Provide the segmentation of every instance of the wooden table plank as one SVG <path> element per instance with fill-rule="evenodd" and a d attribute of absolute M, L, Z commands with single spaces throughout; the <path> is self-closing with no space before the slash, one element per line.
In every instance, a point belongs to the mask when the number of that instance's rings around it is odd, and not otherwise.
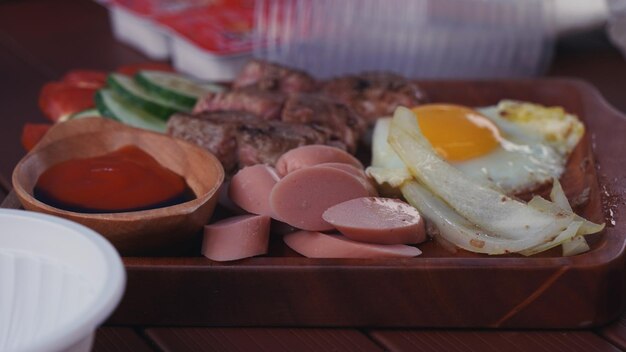
<path fill-rule="evenodd" d="M 611 104 L 621 111 L 626 112 L 626 90 L 624 90 L 622 82 L 626 81 L 626 62 L 624 57 L 610 42 L 603 29 L 595 31 L 572 35 L 559 41 L 557 45 L 553 61 L 547 72 L 546 76 L 573 77 L 583 79 L 594 85 Z"/>
<path fill-rule="evenodd" d="M 53 1 L 38 0 L 34 1 L 11 2 L 0 5 L 0 30 L 11 38 L 11 49 L 25 61 L 47 75 L 49 80 L 58 78 L 69 69 L 86 68 L 112 70 L 121 64 L 147 61 L 146 57 L 131 48 L 116 41 L 112 36 L 106 8 L 93 1 L 85 0 L 57 0 Z"/>
<path fill-rule="evenodd" d="M 372 351 L 382 351 L 382 349 L 373 342 L 365 335 L 357 330 L 343 329 L 290 329 L 268 328 L 152 328 L 146 330 L 146 335 L 152 339 L 163 351 L 203 351 L 207 352 L 252 351 L 283 352 L 294 351 L 305 352 L 330 351 L 339 352 L 344 351 L 348 352 L 357 351 L 363 352 Z"/>
<path fill-rule="evenodd" d="M 620 350 L 594 333 L 585 331 L 574 332 L 568 331 L 483 331 L 431 330 L 380 330 L 370 332 L 370 336 L 388 350 L 393 352 L 412 351 L 426 352 L 430 351 L 481 352 L 490 352 L 509 351 L 513 352 L 532 351 L 540 352 L 545 351 L 581 352 L 596 351 L 616 352 Z"/>
<path fill-rule="evenodd" d="M 0 36 L 0 116 L 3 125 L 0 129 L 0 148 L 2 152 L 0 166 L 0 174 L 5 180 L 9 181 L 14 166 L 25 153 L 20 142 L 22 127 L 26 122 L 45 122 L 37 106 L 37 99 L 40 87 L 47 80 L 44 76 L 12 54 L 3 44 Z M 3 8 L 0 4 L 0 14 Z"/>
<path fill-rule="evenodd" d="M 599 330 L 598 333 L 616 346 L 626 351 L 626 312 L 617 321 Z"/>
<path fill-rule="evenodd" d="M 93 352 L 149 352 L 156 351 L 156 349 L 151 347 L 136 331 L 130 328 L 108 327 L 103 327 L 97 330 L 93 346 Z"/>

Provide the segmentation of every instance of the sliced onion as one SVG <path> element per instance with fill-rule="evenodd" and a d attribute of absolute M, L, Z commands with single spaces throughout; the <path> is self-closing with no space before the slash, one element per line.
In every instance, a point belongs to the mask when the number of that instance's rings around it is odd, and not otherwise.
<path fill-rule="evenodd" d="M 550 195 L 550 199 L 558 206 L 562 209 L 570 212 L 574 212 L 573 211 L 569 202 L 558 179 L 554 178 L 552 188 Z"/>
<path fill-rule="evenodd" d="M 408 202 L 419 210 L 426 220 L 434 224 L 437 228 L 439 235 L 456 246 L 469 251 L 494 255 L 516 252 L 529 249 L 545 243 L 543 236 L 527 237 L 512 239 L 502 238 L 484 231 L 460 215 L 446 203 L 423 186 L 413 180 L 404 184 L 401 188 L 403 195 Z"/>
<path fill-rule="evenodd" d="M 561 232 L 558 236 L 551 241 L 524 251 L 520 251 L 520 254 L 527 256 L 539 253 L 560 245 L 566 241 L 571 239 L 576 236 L 576 234 L 581 226 L 583 222 L 581 221 L 572 221 L 569 225 L 565 230 Z"/>
<path fill-rule="evenodd" d="M 574 217 L 574 221 L 579 221 L 584 222 L 580 228 L 577 233 L 577 235 L 587 235 L 597 233 L 603 230 L 606 224 L 597 224 L 585 219 L 574 213 L 570 211 L 569 213 Z M 528 205 L 539 210 L 553 212 L 557 211 L 568 212 L 568 211 L 561 208 L 556 204 L 545 199 L 539 196 L 535 196 L 529 201 Z"/>
<path fill-rule="evenodd" d="M 583 235 L 578 234 L 578 235 L 571 239 L 562 243 L 562 250 L 563 256 L 571 256 L 586 252 L 591 249 Z M 550 195 L 551 201 L 562 209 L 573 212 L 571 206 L 559 181 L 555 177 Z"/>
<path fill-rule="evenodd" d="M 586 240 L 584 236 L 578 235 L 569 240 L 565 241 L 562 245 L 562 256 L 572 256 L 586 252 L 590 250 L 590 247 Z"/>

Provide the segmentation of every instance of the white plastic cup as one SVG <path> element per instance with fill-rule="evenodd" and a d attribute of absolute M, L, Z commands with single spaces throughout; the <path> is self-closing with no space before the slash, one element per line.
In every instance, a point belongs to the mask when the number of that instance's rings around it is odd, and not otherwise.
<path fill-rule="evenodd" d="M 0 351 L 49 351 L 53 352 L 62 351 L 82 352 L 91 350 L 95 330 L 112 312 L 118 304 L 124 291 L 126 276 L 120 256 L 109 242 L 91 229 L 65 219 L 38 213 L 20 210 L 0 209 Z"/>

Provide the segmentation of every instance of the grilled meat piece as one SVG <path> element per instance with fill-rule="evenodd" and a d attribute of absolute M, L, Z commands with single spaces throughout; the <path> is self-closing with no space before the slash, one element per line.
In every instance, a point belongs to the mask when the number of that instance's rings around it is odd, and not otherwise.
<path fill-rule="evenodd" d="M 308 94 L 302 93 L 290 96 L 287 100 L 284 106 L 281 117 L 282 121 L 307 125 L 327 135 L 329 144 L 335 144 L 335 146 L 340 146 L 352 153 L 356 152 L 359 138 L 364 132 L 366 128 L 365 122 L 358 117 L 352 110 L 345 105 L 334 101 L 320 94 Z"/>
<path fill-rule="evenodd" d="M 329 81 L 321 88 L 324 94 L 347 105 L 371 124 L 378 118 L 384 116 L 390 116 L 398 106 L 412 107 L 427 101 L 425 94 L 418 85 L 401 76 L 395 74 L 382 72 L 369 72 L 358 75 L 341 77 Z"/>
<path fill-rule="evenodd" d="M 279 119 L 281 110 L 285 100 L 285 95 L 281 93 L 260 90 L 253 87 L 246 87 L 248 88 L 237 89 L 229 91 L 211 94 L 198 100 L 193 110 L 194 115 L 201 112 L 220 111 L 243 111 L 251 113 L 265 120 Z"/>
<path fill-rule="evenodd" d="M 278 158 L 287 151 L 300 146 L 312 144 L 327 144 L 327 139 L 325 135 L 306 125 L 295 124 L 278 121 L 260 121 L 256 123 L 243 124 L 239 127 L 237 137 L 239 167 L 243 167 L 260 163 L 274 165 Z"/>
<path fill-rule="evenodd" d="M 240 167 L 261 163 L 273 165 L 280 155 L 291 149 L 302 145 L 313 144 L 324 144 L 328 142 L 326 135 L 308 126 L 278 121 L 270 121 L 260 120 L 255 116 L 246 112 L 230 111 L 220 111 L 216 112 L 207 112 L 195 115 L 180 113 L 175 114 L 169 119 L 167 133 L 173 136 L 193 143 L 213 153 L 222 163 L 227 174 L 233 174 Z"/>
<path fill-rule="evenodd" d="M 253 86 L 261 90 L 270 91 L 278 91 L 289 94 L 301 92 L 312 92 L 318 90 L 318 85 L 315 79 L 303 71 L 260 60 L 252 60 L 246 64 L 233 83 L 233 88 L 239 88 L 249 86 Z"/>
<path fill-rule="evenodd" d="M 213 153 L 221 162 L 226 172 L 228 173 L 236 169 L 238 164 L 237 155 L 237 141 L 238 127 L 246 123 L 254 123 L 258 118 L 251 114 L 243 112 L 231 111 L 226 111 L 222 112 L 213 112 L 191 115 L 183 113 L 179 113 L 172 115 L 168 121 L 167 128 L 167 133 L 175 137 L 191 142 Z"/>

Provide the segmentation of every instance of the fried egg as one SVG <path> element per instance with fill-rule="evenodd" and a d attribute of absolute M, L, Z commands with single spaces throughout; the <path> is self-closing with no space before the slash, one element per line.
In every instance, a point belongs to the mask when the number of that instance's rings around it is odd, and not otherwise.
<path fill-rule="evenodd" d="M 584 126 L 575 115 L 569 114 L 559 107 L 546 107 L 536 104 L 509 100 L 505 100 L 494 106 L 477 108 L 448 104 L 426 104 L 412 109 L 418 120 L 420 129 L 437 154 L 468 177 L 478 182 L 494 185 L 507 194 L 517 194 L 534 190 L 555 178 L 559 178 L 564 171 L 569 156 L 584 134 Z M 388 144 L 387 139 L 390 119 L 379 119 L 374 131 L 372 167 L 385 167 L 388 173 L 390 167 L 402 168 L 402 162 Z M 398 170 L 398 180 L 402 179 L 402 173 Z"/>
<path fill-rule="evenodd" d="M 494 255 L 516 252 L 525 255 L 532 255 L 562 245 L 563 255 L 574 255 L 590 249 L 583 236 L 601 231 L 605 225 L 590 222 L 573 213 L 557 178 L 553 178 L 553 186 L 549 201 L 536 195 L 527 203 L 505 194 L 495 185 L 484 177 L 475 182 L 462 171 L 440 155 L 447 152 L 447 159 L 473 160 L 477 157 L 468 154 L 466 148 L 460 148 L 456 156 L 449 151 L 437 151 L 433 146 L 437 141 L 427 139 L 420 125 L 420 117 L 407 108 L 398 107 L 388 127 L 387 142 L 404 165 L 404 169 L 377 167 L 397 177 L 407 171 L 409 175 L 397 186 L 406 200 L 418 210 L 436 231 L 429 233 L 436 239 L 445 239 L 444 242 L 469 251 Z M 484 148 L 489 153 L 498 152 L 504 142 L 498 140 L 497 144 Z M 555 138 L 543 133 L 546 145 Z M 479 126 L 495 131 L 491 126 L 487 126 L 483 120 Z M 556 149 L 568 143 L 558 143 L 552 148 Z M 503 129 L 497 129 L 499 134 L 504 135 Z M 572 132 L 564 131 L 566 136 Z"/>

